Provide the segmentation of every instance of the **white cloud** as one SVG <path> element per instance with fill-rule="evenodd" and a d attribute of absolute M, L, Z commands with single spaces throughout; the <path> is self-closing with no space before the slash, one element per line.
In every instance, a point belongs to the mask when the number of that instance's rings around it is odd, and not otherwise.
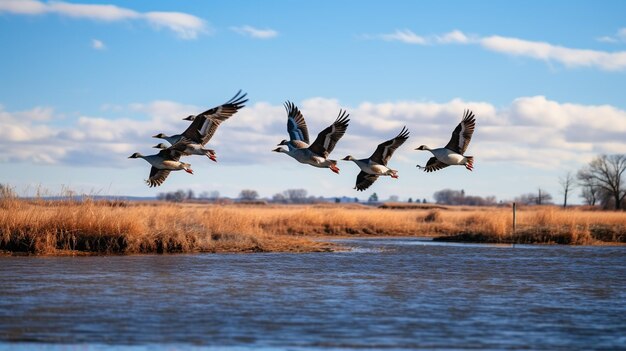
<path fill-rule="evenodd" d="M 626 28 L 622 28 L 613 36 L 604 36 L 597 38 L 598 41 L 608 43 L 615 43 L 626 42 Z"/>
<path fill-rule="evenodd" d="M 626 51 L 611 52 L 595 50 L 570 48 L 545 42 L 527 40 L 516 38 L 495 35 L 486 37 L 469 36 L 462 32 L 457 30 L 442 35 L 424 36 L 418 35 L 409 30 L 398 30 L 391 34 L 384 34 L 373 36 L 364 36 L 368 38 L 376 38 L 388 41 L 398 41 L 410 44 L 428 45 L 437 44 L 476 44 L 488 50 L 514 56 L 521 56 L 551 62 L 558 62 L 567 67 L 594 67 L 609 71 L 620 71 L 626 69 Z M 615 37 L 602 37 L 602 41 L 616 41 L 621 40 L 626 41 L 626 29 L 621 29 Z"/>
<path fill-rule="evenodd" d="M 247 25 L 243 25 L 245 26 L 233 27 L 229 28 L 237 33 L 242 35 L 247 36 L 258 39 L 268 39 L 276 37 L 278 34 L 278 32 L 272 29 L 260 29 Z"/>
<path fill-rule="evenodd" d="M 409 101 L 387 102 L 363 102 L 355 106 L 344 106 L 339 100 L 319 97 L 296 102 L 306 118 L 311 140 L 315 139 L 318 133 L 333 122 L 342 107 L 350 113 L 350 128 L 331 156 L 338 159 L 350 153 L 360 158 L 369 156 L 378 144 L 395 136 L 405 124 L 411 132 L 410 139 L 394 158 L 397 163 L 423 164 L 428 155 L 412 149 L 423 144 L 436 147 L 445 145 L 465 109 L 471 109 L 477 115 L 477 128 L 468 152 L 482 162 L 515 164 L 544 169 L 557 169 L 565 164 L 583 164 L 599 153 L 625 152 L 626 111 L 609 105 L 586 105 L 554 101 L 542 96 L 519 97 L 500 109 L 487 102 L 454 99 L 446 102 L 423 102 Z M 128 167 L 136 165 L 126 161 L 126 157 L 136 151 L 148 154 L 155 152 L 150 148 L 160 141 L 150 137 L 160 132 L 174 134 L 182 132 L 189 124 L 183 117 L 206 109 L 213 106 L 192 106 L 169 101 L 155 101 L 121 107 L 114 115 L 125 114 L 133 117 L 107 118 L 108 110 L 102 110 L 103 116 L 81 116 L 63 128 L 54 123 L 58 117 L 51 108 L 37 107 L 24 111 L 8 112 L 0 104 L 0 162 L 16 161 L 114 167 Z M 286 114 L 283 106 L 259 102 L 247 106 L 230 119 L 224 122 L 208 146 L 217 150 L 219 161 L 234 164 L 266 164 L 278 161 L 291 162 L 270 152 L 279 141 L 286 138 Z M 191 162 L 203 162 L 198 158 L 191 158 Z"/>
<path fill-rule="evenodd" d="M 407 29 L 403 30 L 397 30 L 393 33 L 389 34 L 382 34 L 378 36 L 382 39 L 388 41 L 398 41 L 409 44 L 415 44 L 424 45 L 428 43 L 427 39 L 421 36 L 419 36 Z"/>
<path fill-rule="evenodd" d="M 149 12 L 143 13 L 114 5 L 106 4 L 84 4 L 70 3 L 59 1 L 50 1 L 46 2 L 31 0 L 0 0 L 0 13 L 9 13 L 23 15 L 40 15 L 48 13 L 54 13 L 63 16 L 110 22 L 128 20 L 143 20 L 157 28 L 165 28 L 172 31 L 181 39 L 195 39 L 199 34 L 211 32 L 204 20 L 195 16 L 189 14 L 177 12 Z"/>
<path fill-rule="evenodd" d="M 195 16 L 188 14 L 177 12 L 149 12 L 144 15 L 145 19 L 153 25 L 159 28 L 166 28 L 176 33 L 181 39 L 195 39 L 200 33 L 209 33 L 210 31 L 203 20 Z"/>
<path fill-rule="evenodd" d="M 104 50 L 106 47 L 104 43 L 100 40 L 96 39 L 92 39 L 91 46 L 93 49 L 98 50 Z"/>
<path fill-rule="evenodd" d="M 405 29 L 403 30 L 397 30 L 393 33 L 376 35 L 375 36 L 367 35 L 363 36 L 368 39 L 381 39 L 387 41 L 398 41 L 409 44 L 425 45 L 438 44 L 451 44 L 449 43 L 465 44 L 473 42 L 476 40 L 473 36 L 468 36 L 464 33 L 458 30 L 454 30 L 450 32 L 441 35 L 421 36 L 416 34 L 410 30 Z"/>
<path fill-rule="evenodd" d="M 619 42 L 616 38 L 609 36 L 604 36 L 597 38 L 598 41 L 608 43 L 615 43 Z"/>
<path fill-rule="evenodd" d="M 489 50 L 516 56 L 523 56 L 546 61 L 554 61 L 563 64 L 567 67 L 597 67 L 604 70 L 611 71 L 626 69 L 626 51 L 612 53 L 608 52 L 593 50 L 575 49 L 554 45 L 548 43 L 531 41 L 521 39 L 496 36 L 490 36 L 480 40 L 480 45 Z"/>
<path fill-rule="evenodd" d="M 42 14 L 46 12 L 46 5 L 39 1 L 31 0 L 0 0 L 0 13 L 5 12 L 17 14 L 30 15 Z"/>
<path fill-rule="evenodd" d="M 453 31 L 445 34 L 441 36 L 436 36 L 436 41 L 439 43 L 447 44 L 448 43 L 459 43 L 463 44 L 468 43 L 472 40 L 462 32 L 458 30 Z"/>
<path fill-rule="evenodd" d="M 56 13 L 62 15 L 77 18 L 82 18 L 105 21 L 115 21 L 139 18 L 141 14 L 133 10 L 119 7 L 115 5 L 101 4 L 85 4 L 69 3 L 58 1 L 44 3 L 46 12 Z"/>

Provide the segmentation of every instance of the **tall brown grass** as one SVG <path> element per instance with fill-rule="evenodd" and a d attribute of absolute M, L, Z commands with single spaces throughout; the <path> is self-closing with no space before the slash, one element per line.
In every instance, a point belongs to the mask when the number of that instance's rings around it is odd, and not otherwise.
<path fill-rule="evenodd" d="M 36 201 L 32 202 L 14 199 L 0 201 L 0 250 L 11 252 L 25 252 L 39 254 L 58 254 L 82 252 L 101 253 L 124 253 L 215 252 L 296 252 L 327 251 L 331 249 L 331 245 L 304 238 L 277 235 L 264 230 L 243 211 L 231 208 L 190 206 L 166 204 L 151 205 L 147 204 L 140 205 L 94 201 Z"/>
<path fill-rule="evenodd" d="M 550 207 L 534 207 L 518 211 L 516 233 L 512 232 L 511 208 L 429 207 L 416 207 L 384 209 L 355 205 L 258 206 L 150 203 L 133 203 L 102 201 L 30 201 L 13 198 L 0 199 L 0 250 L 7 252 L 25 252 L 39 254 L 55 254 L 83 252 L 111 253 L 222 252 L 303 252 L 332 250 L 335 246 L 321 242 L 320 238 L 331 236 L 432 236 L 450 240 L 464 240 L 486 242 L 593 244 L 608 242 L 626 242 L 626 213 L 566 210 Z"/>

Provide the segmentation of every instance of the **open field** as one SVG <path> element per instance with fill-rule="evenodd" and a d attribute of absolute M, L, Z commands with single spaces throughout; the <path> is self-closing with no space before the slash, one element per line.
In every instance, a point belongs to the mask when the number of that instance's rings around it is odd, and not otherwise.
<path fill-rule="evenodd" d="M 576 210 L 564 210 L 554 207 L 528 207 L 517 210 L 517 231 L 513 235 L 511 209 L 506 207 L 449 207 L 433 205 L 418 205 L 408 206 L 400 204 L 379 208 L 361 205 L 271 205 L 267 206 L 113 202 L 107 201 L 63 201 L 23 200 L 10 198 L 0 200 L 0 250 L 6 253 L 59 254 L 95 253 L 102 254 L 164 253 L 171 252 L 306 252 L 335 250 L 336 246 L 322 242 L 324 238 L 342 236 L 425 236 L 477 242 L 587 244 L 626 243 L 626 213 Z"/>

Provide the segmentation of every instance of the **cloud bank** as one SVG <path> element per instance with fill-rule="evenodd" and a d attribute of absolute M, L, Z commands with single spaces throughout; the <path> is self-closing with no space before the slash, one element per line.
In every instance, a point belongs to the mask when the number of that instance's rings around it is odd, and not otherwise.
<path fill-rule="evenodd" d="M 421 102 L 409 101 L 374 103 L 363 102 L 356 106 L 344 106 L 337 99 L 311 98 L 298 103 L 306 119 L 312 139 L 335 119 L 340 108 L 348 109 L 351 120 L 350 127 L 332 155 L 335 159 L 351 154 L 357 157 L 368 157 L 379 143 L 395 136 L 405 124 L 411 132 L 410 140 L 394 157 L 398 162 L 417 163 L 425 157 L 412 149 L 423 144 L 435 147 L 446 145 L 465 108 L 473 110 L 477 117 L 477 128 L 468 152 L 484 162 L 515 164 L 545 169 L 557 169 L 565 164 L 583 164 L 599 153 L 626 153 L 626 143 L 622 137 L 626 132 L 626 112 L 610 105 L 586 105 L 558 102 L 542 96 L 518 97 L 507 106 L 499 108 L 487 102 L 454 99 L 446 102 Z M 101 116 L 78 116 L 67 127 L 57 127 L 55 122 L 58 118 L 52 108 L 37 107 L 24 111 L 8 111 L 0 105 L 0 163 L 19 162 L 116 167 L 134 166 L 125 159 L 136 150 L 149 155 L 154 151 L 151 147 L 160 141 L 150 137 L 157 133 L 175 134 L 183 131 L 189 124 L 182 117 L 204 110 L 211 106 L 192 106 L 170 101 L 154 101 L 126 106 L 116 113 L 142 115 L 141 119 L 107 117 L 107 110 L 103 110 Z M 277 156 L 269 151 L 286 136 L 286 116 L 283 106 L 259 102 L 247 106 L 230 119 L 224 122 L 209 145 L 217 151 L 220 162 L 235 164 L 265 164 L 275 161 Z"/>
<path fill-rule="evenodd" d="M 483 37 L 469 35 L 457 30 L 441 35 L 421 36 L 407 29 L 397 30 L 393 33 L 364 37 L 380 39 L 387 41 L 397 41 L 408 44 L 423 45 L 466 44 L 478 45 L 487 50 L 513 56 L 527 57 L 548 62 L 557 62 L 569 68 L 580 67 L 592 67 L 607 71 L 622 71 L 626 69 L 626 51 L 611 52 L 595 50 L 570 48 L 549 43 L 495 35 Z M 626 40 L 626 29 L 621 29 L 615 37 L 604 37 L 604 41 L 611 41 Z"/>
<path fill-rule="evenodd" d="M 143 21 L 158 29 L 164 28 L 173 32 L 181 39 L 194 39 L 203 33 L 208 33 L 209 29 L 205 21 L 200 18 L 189 14 L 178 12 L 140 12 L 130 9 L 108 4 L 85 4 L 71 3 L 59 1 L 50 1 L 46 2 L 35 0 L 0 0 L 0 13 L 8 13 L 20 15 L 34 15 L 55 14 L 68 17 L 80 19 L 85 19 L 108 22 L 125 21 Z"/>

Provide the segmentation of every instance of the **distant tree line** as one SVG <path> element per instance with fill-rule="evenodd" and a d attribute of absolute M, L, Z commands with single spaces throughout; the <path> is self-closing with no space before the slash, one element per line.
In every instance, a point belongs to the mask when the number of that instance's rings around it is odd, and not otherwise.
<path fill-rule="evenodd" d="M 182 202 L 191 200 L 212 201 L 216 201 L 220 199 L 220 193 L 217 191 L 203 191 L 197 196 L 194 191 L 190 189 L 186 190 L 181 189 L 173 192 L 165 192 L 157 194 L 157 200 L 176 202 Z"/>
<path fill-rule="evenodd" d="M 496 197 L 494 196 L 480 197 L 482 196 L 466 196 L 464 190 L 443 189 L 434 193 L 433 197 L 437 204 L 452 205 L 482 206 L 488 206 L 496 204 Z"/>
<path fill-rule="evenodd" d="M 271 202 L 275 203 L 294 204 L 303 204 L 312 203 L 327 202 L 327 200 L 322 197 L 308 196 L 308 192 L 304 189 L 288 189 L 280 193 L 274 194 L 272 197 Z"/>
<path fill-rule="evenodd" d="M 552 204 L 553 196 L 543 189 L 538 188 L 536 193 L 529 193 L 523 194 L 515 198 L 514 202 L 521 204 L 528 205 L 545 205 Z"/>

